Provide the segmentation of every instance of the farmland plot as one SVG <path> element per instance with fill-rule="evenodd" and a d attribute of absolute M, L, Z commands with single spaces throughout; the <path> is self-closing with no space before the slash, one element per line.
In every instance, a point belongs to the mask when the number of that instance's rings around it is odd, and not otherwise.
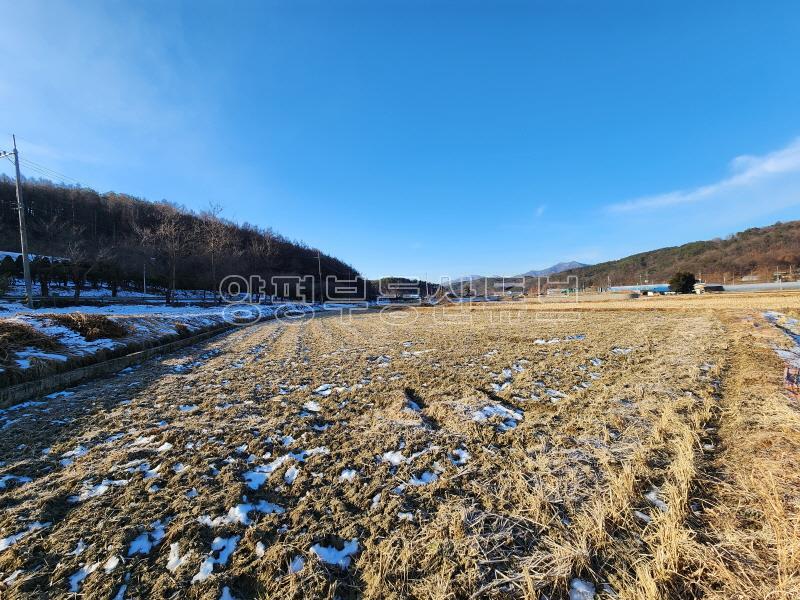
<path fill-rule="evenodd" d="M 533 311 L 511 314 L 425 310 L 386 317 L 376 314 L 264 323 L 192 349 L 0 414 L 2 473 L 0 477 L 0 572 L 7 597 L 167 598 L 308 598 L 619 597 L 687 597 L 709 591 L 696 573 L 705 556 L 694 531 L 703 527 L 709 491 L 697 487 L 719 447 L 719 409 L 729 340 L 724 323 L 708 311 L 590 312 L 543 319 Z"/>

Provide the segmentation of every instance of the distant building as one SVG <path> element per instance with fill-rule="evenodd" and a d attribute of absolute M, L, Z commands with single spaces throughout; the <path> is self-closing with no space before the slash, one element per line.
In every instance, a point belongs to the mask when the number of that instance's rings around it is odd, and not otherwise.
<path fill-rule="evenodd" d="M 720 284 L 714 284 L 708 283 L 700 282 L 694 284 L 694 292 L 697 294 L 709 293 L 724 292 L 725 290 L 724 286 Z"/>

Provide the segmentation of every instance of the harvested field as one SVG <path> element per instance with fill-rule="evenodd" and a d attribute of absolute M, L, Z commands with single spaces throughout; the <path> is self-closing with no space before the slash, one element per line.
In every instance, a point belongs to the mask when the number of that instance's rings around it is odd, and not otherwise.
<path fill-rule="evenodd" d="M 767 308 L 789 318 L 800 308 L 798 296 L 776 295 L 744 299 L 689 299 L 672 302 L 604 302 L 574 310 L 521 304 L 374 313 L 263 323 L 100 380 L 0 413 L 0 585 L 4 597 L 251 598 L 792 598 L 800 595 L 800 413 L 783 384 L 784 352 L 794 351 L 791 337 L 763 314 Z"/>

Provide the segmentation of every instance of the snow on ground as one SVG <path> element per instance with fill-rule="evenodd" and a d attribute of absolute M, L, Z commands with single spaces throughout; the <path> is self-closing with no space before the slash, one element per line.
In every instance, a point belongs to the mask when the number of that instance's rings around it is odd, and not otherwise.
<path fill-rule="evenodd" d="M 235 550 L 241 536 L 234 536 L 227 538 L 217 537 L 212 541 L 211 552 L 202 563 L 198 572 L 192 579 L 192 583 L 201 582 L 208 578 L 213 573 L 214 565 L 219 565 L 224 566 Z"/>
<path fill-rule="evenodd" d="M 310 551 L 317 555 L 320 560 L 325 563 L 338 566 L 342 569 L 347 569 L 350 564 L 352 555 L 358 552 L 359 548 L 359 544 L 358 539 L 354 538 L 344 544 L 341 550 L 333 546 L 326 546 L 319 544 L 315 544 L 311 546 Z"/>
<path fill-rule="evenodd" d="M 29 326 L 59 343 L 64 349 L 59 352 L 46 352 L 39 348 L 29 347 L 14 352 L 13 359 L 17 368 L 24 371 L 38 364 L 51 362 L 60 363 L 67 362 L 70 358 L 87 356 L 106 350 L 115 350 L 139 343 L 147 343 L 189 333 L 197 333 L 235 320 L 239 322 L 255 322 L 279 317 L 287 313 L 311 313 L 321 310 L 342 310 L 338 304 L 332 307 L 293 303 L 277 305 L 222 305 L 207 308 L 192 306 L 135 305 L 79 306 L 56 308 L 43 308 L 31 310 L 19 303 L 0 304 L 0 319 L 6 318 L 10 321 Z M 118 339 L 102 338 L 89 341 L 77 332 L 48 318 L 47 314 L 69 314 L 73 313 L 100 315 L 114 318 L 128 328 L 128 334 Z M 324 397 L 330 393 L 329 387 L 319 392 Z"/>
<path fill-rule="evenodd" d="M 173 356 L 155 358 L 116 376 L 52 396 L 55 401 L 26 403 L 27 408 L 0 411 L 0 422 L 52 407 L 52 416 L 75 418 L 31 448 L 26 463 L 14 463 L 17 452 L 9 445 L 0 483 L 8 487 L 3 494 L 34 497 L 58 478 L 66 482 L 59 491 L 74 504 L 66 517 L 15 509 L 15 521 L 4 526 L 0 549 L 16 545 L 6 556 L 32 557 L 9 564 L 4 577 L 21 567 L 15 587 L 39 568 L 30 549 L 42 539 L 64 539 L 59 568 L 38 576 L 51 587 L 99 597 L 140 596 L 162 579 L 188 593 L 216 599 L 222 595 L 248 597 L 237 581 L 244 571 L 267 573 L 272 582 L 299 572 L 297 579 L 351 581 L 379 543 L 364 523 L 373 518 L 395 542 L 430 530 L 441 496 L 456 489 L 468 499 L 480 499 L 468 481 L 491 482 L 498 470 L 520 468 L 515 452 L 519 441 L 540 427 L 528 393 L 533 386 L 545 401 L 560 397 L 558 406 L 546 406 L 566 421 L 542 437 L 541 468 L 561 467 L 565 475 L 545 484 L 555 497 L 579 495 L 583 502 L 595 487 L 595 453 L 583 448 L 590 435 L 605 439 L 582 417 L 567 410 L 579 394 L 558 392 L 586 379 L 592 367 L 607 373 L 630 359 L 611 351 L 609 341 L 572 341 L 574 331 L 538 330 L 535 335 L 561 341 L 552 345 L 529 343 L 488 352 L 489 343 L 468 348 L 460 355 L 447 344 L 429 359 L 407 360 L 399 358 L 413 336 L 415 348 L 428 345 L 433 337 L 425 330 L 346 338 L 344 343 L 328 333 L 338 333 L 338 319 L 318 319 L 243 330 Z M 569 573 L 561 591 L 579 600 L 594 597 L 594 585 Z M 442 377 L 443 370 L 463 367 L 462 378 L 474 393 L 452 392 Z M 94 515 L 125 515 L 126 521 L 93 530 Z M 384 418 L 389 400 L 393 410 L 403 411 L 411 424 Z M 488 381 L 510 383 L 500 398 L 487 392 Z M 570 525 L 557 506 L 552 528 Z M 373 332 L 369 319 L 356 319 L 354 327 Z M 623 422 L 635 412 L 625 406 L 617 412 Z M 629 426 L 649 430 L 648 422 L 630 419 Z M 34 518 L 62 521 L 54 525 L 31 523 Z M 406 375 L 403 383 L 392 383 L 395 370 Z M 632 336 L 612 342 L 633 347 Z M 606 456 L 610 442 L 598 448 L 597 456 Z M 353 505 L 343 512 L 338 497 Z M 138 381 L 142 388 L 131 392 L 129 385 Z M 624 457 L 625 445 L 613 449 Z M 618 411 L 615 399 L 607 410 Z M 67 537 L 64 523 L 74 527 Z"/>
<path fill-rule="evenodd" d="M 163 520 L 159 520 L 153 523 L 150 530 L 142 532 L 138 537 L 133 540 L 128 550 L 128 556 L 133 556 L 137 554 L 141 554 L 145 555 L 149 553 L 153 547 L 157 546 L 165 536 L 165 527 L 169 522 L 169 518 Z"/>
<path fill-rule="evenodd" d="M 796 319 L 774 311 L 768 311 L 763 314 L 767 320 L 781 330 L 791 341 L 791 346 L 788 348 L 775 348 L 775 353 L 790 366 L 796 368 L 800 368 L 800 320 Z"/>

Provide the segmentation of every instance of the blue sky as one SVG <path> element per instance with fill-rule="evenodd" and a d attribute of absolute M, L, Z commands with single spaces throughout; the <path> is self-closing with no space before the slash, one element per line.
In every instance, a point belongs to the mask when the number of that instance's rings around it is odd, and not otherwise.
<path fill-rule="evenodd" d="M 0 77 L 0 148 L 15 131 L 22 155 L 98 190 L 124 192 L 154 200 L 165 198 L 198 209 L 220 201 L 228 218 L 267 226 L 346 260 L 367 275 L 439 276 L 493 273 L 511 275 L 564 260 L 598 262 L 653 248 L 723 235 L 752 226 L 798 218 L 800 205 L 800 2 L 483 2 L 294 0 L 282 2 L 29 2 L 4 5 L 0 39 L 3 67 Z"/>

